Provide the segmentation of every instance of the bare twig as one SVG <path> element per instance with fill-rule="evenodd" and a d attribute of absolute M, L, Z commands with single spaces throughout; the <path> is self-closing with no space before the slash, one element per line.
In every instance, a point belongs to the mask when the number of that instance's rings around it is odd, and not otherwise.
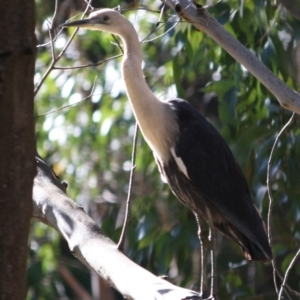
<path fill-rule="evenodd" d="M 124 248 L 125 240 L 129 222 L 130 216 L 130 208 L 133 182 L 134 176 L 135 167 L 136 150 L 138 135 L 139 128 L 137 122 L 136 122 L 133 142 L 133 146 L 131 162 L 131 171 L 130 175 L 128 192 L 126 204 L 126 209 L 124 222 L 121 235 L 118 243 L 117 248 L 123 252 Z"/>
<path fill-rule="evenodd" d="M 38 48 L 47 46 L 56 41 L 61 32 L 65 29 L 63 28 L 61 28 L 54 37 L 52 42 L 50 39 L 50 41 L 43 44 L 38 44 L 36 47 Z M 54 22 L 54 18 L 52 18 L 53 21 L 51 23 L 51 28 L 53 31 Z M 71 20 L 77 17 L 79 15 L 76 15 L 72 17 L 68 20 Z M 55 12 L 54 13 L 55 15 Z"/>
<path fill-rule="evenodd" d="M 265 37 L 268 36 L 272 28 L 274 28 L 276 25 L 277 19 L 279 15 L 280 9 L 280 5 L 276 10 L 274 17 L 270 22 L 270 23 L 267 30 L 266 31 L 263 35 L 259 38 L 258 43 L 262 42 Z"/>
<path fill-rule="evenodd" d="M 54 36 L 53 41 L 50 41 L 43 44 L 39 44 L 35 46 L 38 48 L 39 48 L 47 46 L 51 44 L 51 43 L 56 41 L 57 39 L 57 38 L 63 30 L 63 27 L 60 31 L 59 29 L 59 32 Z"/>
<path fill-rule="evenodd" d="M 282 293 L 285 288 L 288 277 L 289 274 L 298 257 L 300 256 L 300 248 L 299 248 L 296 254 L 290 263 L 287 269 L 282 283 L 280 289 L 278 296 L 278 300 L 280 300 L 282 295 Z"/>
<path fill-rule="evenodd" d="M 58 61 L 63 55 L 69 46 L 76 34 L 78 30 L 78 28 L 76 28 L 73 33 L 72 35 L 64 47 L 56 58 L 52 56 L 52 60 L 50 65 L 44 74 L 41 80 L 37 85 L 34 91 L 34 96 L 36 96 L 39 90 L 46 79 L 50 73 L 53 69 L 55 65 Z M 83 19 L 87 12 L 89 8 L 89 3 L 92 1 L 89 1 L 87 6 L 83 14 L 82 15 L 81 19 Z"/>
<path fill-rule="evenodd" d="M 120 10 L 120 13 L 127 11 L 142 10 L 143 10 L 154 13 L 160 13 L 160 11 L 147 8 L 147 7 L 140 6 L 137 8 L 131 8 L 127 9 L 124 7 L 123 6 Z"/>
<path fill-rule="evenodd" d="M 296 291 L 293 289 L 286 283 L 284 287 L 284 288 L 297 297 L 300 297 L 300 292 Z M 276 269 L 277 276 L 283 281 L 284 277 L 280 272 Z M 278 292 L 277 293 L 278 295 Z M 289 298 L 289 295 L 288 296 Z"/>
<path fill-rule="evenodd" d="M 95 9 L 91 4 L 92 1 L 88 0 L 84 0 L 84 1 L 92 11 L 93 10 Z"/>
<path fill-rule="evenodd" d="M 103 60 L 97 63 L 91 64 L 87 64 L 78 66 L 68 67 L 54 66 L 53 69 L 65 70 L 68 69 L 79 69 L 89 67 L 93 67 L 97 66 L 102 65 L 102 64 L 114 59 L 121 57 L 124 54 L 120 54 L 113 56 L 109 58 Z"/>
<path fill-rule="evenodd" d="M 52 30 L 51 28 L 52 27 L 53 23 L 52 23 L 51 27 L 49 27 L 48 28 L 50 40 L 51 51 L 52 61 L 55 61 L 55 50 L 54 41 L 52 35 Z"/>
<path fill-rule="evenodd" d="M 272 148 L 271 151 L 268 162 L 267 173 L 267 187 L 269 199 L 268 219 L 267 220 L 268 235 L 269 243 L 272 248 L 272 240 L 271 221 L 272 211 L 273 199 L 271 187 L 272 180 L 271 175 L 271 164 L 274 153 L 277 145 L 281 137 L 284 132 L 292 123 L 294 119 L 295 115 L 295 113 L 294 112 L 289 120 L 283 127 L 276 138 Z M 277 272 L 275 259 L 274 257 L 272 261 L 273 269 L 273 276 L 274 284 L 276 291 L 276 293 L 278 293 L 278 289 L 276 281 L 276 270 Z"/>
<path fill-rule="evenodd" d="M 124 51 L 122 47 L 114 34 L 111 34 L 113 38 L 118 46 L 122 53 L 123 55 L 124 53 Z"/>
<path fill-rule="evenodd" d="M 166 31 L 160 35 L 156 36 L 155 38 L 149 39 L 147 38 L 155 32 L 159 30 L 159 29 L 163 27 L 161 26 L 162 27 L 157 27 L 158 25 L 162 23 L 163 22 L 159 22 L 157 23 L 155 28 L 143 39 L 142 43 L 147 42 L 151 42 L 162 37 L 172 30 L 177 26 L 180 21 L 181 20 L 176 20 L 175 22 L 174 20 L 174 25 L 171 27 Z"/>
<path fill-rule="evenodd" d="M 56 16 L 57 16 L 58 8 L 58 0 L 55 0 L 55 7 L 51 23 L 51 25 L 49 29 L 49 33 L 50 41 L 52 56 L 52 61 L 55 60 L 55 53 L 54 40 L 52 36 L 52 32 L 54 28 L 54 24 Z"/>
<path fill-rule="evenodd" d="M 95 89 L 95 87 L 97 76 L 96 76 L 94 80 L 94 81 L 91 92 L 88 96 L 84 97 L 83 99 L 75 103 L 66 105 L 61 107 L 45 113 L 40 115 L 36 117 L 36 119 L 47 115 L 70 107 L 75 106 L 80 103 L 88 99 L 89 98 L 98 94 L 94 94 L 93 93 Z M 98 95 L 104 95 L 106 93 L 101 93 L 103 94 L 100 94 Z"/>
<path fill-rule="evenodd" d="M 163 4 L 163 6 L 160 12 L 159 18 L 155 25 L 154 29 L 150 31 L 150 33 L 140 42 L 142 43 L 151 42 L 155 40 L 160 38 L 165 35 L 174 28 L 176 27 L 179 21 L 180 20 L 177 20 L 174 22 L 175 24 L 165 32 L 160 35 L 155 37 L 156 38 L 148 39 L 149 35 L 150 36 L 155 32 L 156 32 L 162 28 L 164 26 L 158 26 L 162 23 L 164 24 L 172 21 L 164 22 L 161 21 L 164 12 L 165 6 L 165 4 Z M 175 17 L 173 16 L 172 16 L 171 19 Z"/>
<path fill-rule="evenodd" d="M 51 30 L 55 29 L 54 28 L 55 19 L 57 15 L 58 9 L 58 0 L 55 0 L 55 7 L 52 19 Z"/>

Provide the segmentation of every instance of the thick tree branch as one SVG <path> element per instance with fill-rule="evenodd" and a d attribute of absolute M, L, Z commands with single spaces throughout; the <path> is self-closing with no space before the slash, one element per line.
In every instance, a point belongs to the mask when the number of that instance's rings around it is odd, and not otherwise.
<path fill-rule="evenodd" d="M 235 59 L 240 63 L 260 81 L 278 100 L 281 106 L 300 115 L 300 95 L 291 89 L 268 69 L 259 59 L 237 40 L 204 9 L 190 0 L 160 0 L 164 3 L 176 11 L 179 16 L 195 26 L 195 28 L 204 32 L 212 38 L 222 47 Z"/>
<path fill-rule="evenodd" d="M 97 272 L 103 278 L 123 294 L 127 299 L 142 300 L 171 300 L 196 299 L 200 299 L 198 293 L 172 285 L 172 284 L 154 275 L 134 263 L 120 251 L 117 248 L 116 244 L 103 234 L 101 230 L 89 216 L 84 212 L 82 208 L 66 195 L 64 191 L 65 186 L 59 182 L 52 170 L 43 160 L 37 157 L 37 169 L 38 173 L 34 181 L 33 196 L 33 217 L 59 231 L 69 244 L 70 249 L 77 258 L 83 263 Z"/>

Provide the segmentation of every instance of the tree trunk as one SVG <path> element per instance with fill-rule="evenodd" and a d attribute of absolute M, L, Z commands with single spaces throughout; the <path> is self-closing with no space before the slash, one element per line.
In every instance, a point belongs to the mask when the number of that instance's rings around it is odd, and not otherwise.
<path fill-rule="evenodd" d="M 35 153 L 34 122 L 33 93 L 33 85 L 35 54 L 35 42 L 34 28 L 35 24 L 34 15 L 34 1 L 12 0 L 8 1 L 0 0 L 0 9 L 1 13 L 0 24 L 0 146 L 0 278 L 0 291 L 1 299 L 26 299 L 26 265 L 28 245 L 28 236 L 32 211 L 32 190 L 33 180 L 36 170 L 34 157 Z"/>

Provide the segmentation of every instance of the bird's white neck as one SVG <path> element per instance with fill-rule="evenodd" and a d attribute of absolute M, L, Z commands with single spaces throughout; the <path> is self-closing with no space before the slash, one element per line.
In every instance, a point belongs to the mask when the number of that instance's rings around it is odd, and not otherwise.
<path fill-rule="evenodd" d="M 174 122 L 172 115 L 173 113 L 167 104 L 161 101 L 152 93 L 145 80 L 141 69 L 142 59 L 142 50 L 136 33 L 131 23 L 132 31 L 127 29 L 125 34 L 121 37 L 124 44 L 124 49 L 123 66 L 122 71 L 125 82 L 128 97 L 129 97 L 133 110 L 135 116 L 144 137 L 151 148 L 155 155 L 160 157 L 163 161 L 167 161 L 169 156 L 169 152 L 173 135 L 177 129 L 177 126 Z"/>

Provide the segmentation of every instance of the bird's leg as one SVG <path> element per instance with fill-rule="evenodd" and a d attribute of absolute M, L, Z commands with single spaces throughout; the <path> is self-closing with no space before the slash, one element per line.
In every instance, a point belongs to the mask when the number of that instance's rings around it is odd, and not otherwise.
<path fill-rule="evenodd" d="M 211 246 L 210 252 L 211 270 L 211 284 L 210 297 L 208 298 L 216 300 L 217 298 L 217 265 L 216 258 L 217 240 L 216 231 L 214 226 L 211 222 L 210 224 L 209 229 L 209 238 Z"/>
<path fill-rule="evenodd" d="M 207 288 L 207 257 L 208 237 L 207 230 L 205 229 L 205 225 L 202 218 L 195 214 L 198 226 L 198 235 L 200 243 L 200 257 L 201 255 L 200 261 L 201 265 L 200 284 L 200 294 L 203 298 L 207 297 L 208 293 Z"/>

